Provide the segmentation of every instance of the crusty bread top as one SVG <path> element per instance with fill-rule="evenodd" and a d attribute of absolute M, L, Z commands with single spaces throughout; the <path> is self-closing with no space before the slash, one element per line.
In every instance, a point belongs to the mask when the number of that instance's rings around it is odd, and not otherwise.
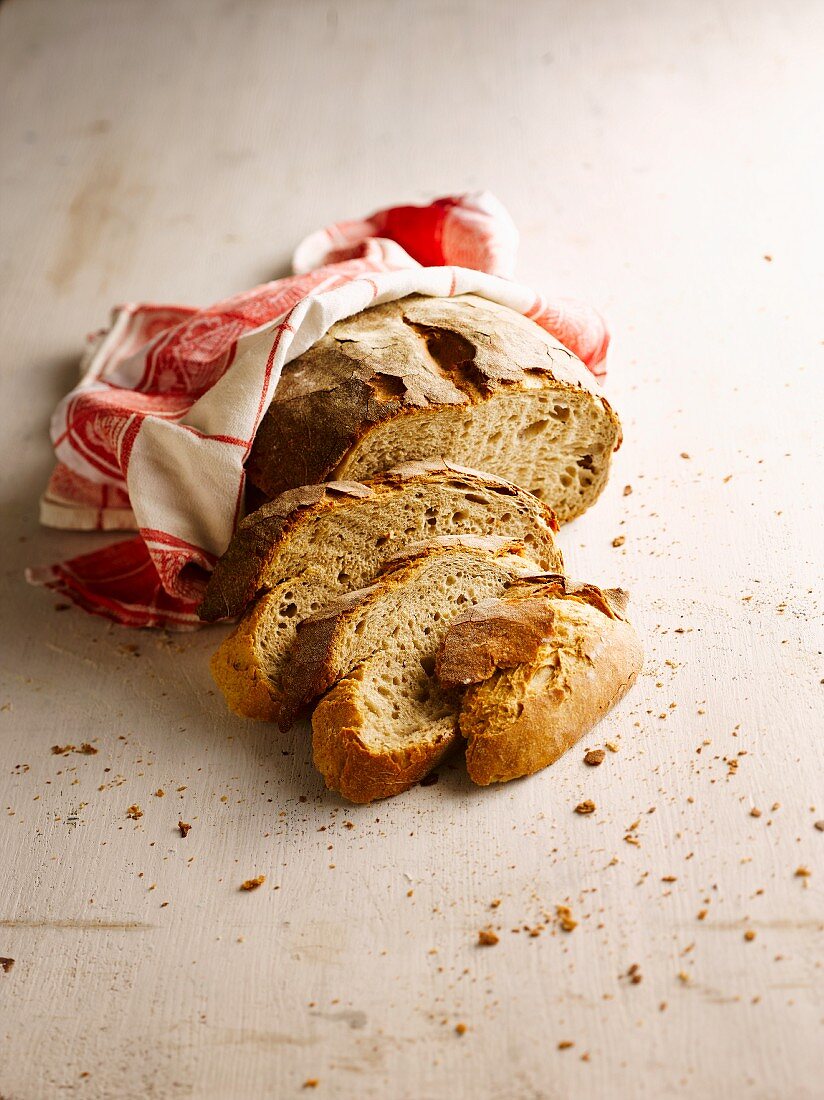
<path fill-rule="evenodd" d="M 436 675 L 443 686 L 451 687 L 479 682 L 489 679 L 497 669 L 514 667 L 534 661 L 540 648 L 552 639 L 555 611 L 551 601 L 569 599 L 588 604 L 609 618 L 624 620 L 629 595 L 622 589 L 601 589 L 593 585 L 578 583 L 557 574 L 545 574 L 540 576 L 516 578 L 503 596 L 480 602 L 451 624 L 436 658 Z"/>
<path fill-rule="evenodd" d="M 413 483 L 438 480 L 452 474 L 467 481 L 467 488 L 489 489 L 503 496 L 526 497 L 526 491 L 495 475 L 467 468 L 445 461 L 405 463 L 374 478 L 367 484 L 349 481 L 338 481 L 302 486 L 286 491 L 242 520 L 227 550 L 217 563 L 198 611 L 200 618 L 210 622 L 239 614 L 253 600 L 261 585 L 263 576 L 281 548 L 299 525 L 330 509 L 355 505 L 360 501 L 394 493 Z M 551 530 L 558 531 L 558 525 L 552 510 L 537 499 L 529 497 L 533 507 L 539 509 Z"/>
<path fill-rule="evenodd" d="M 424 567 L 428 560 L 436 557 L 463 556 L 523 561 L 523 573 L 534 572 L 534 564 L 523 541 L 494 536 L 444 536 L 409 545 L 404 552 L 388 560 L 375 583 L 367 587 L 344 594 L 301 623 L 291 655 L 290 677 L 283 709 L 283 726 L 288 727 L 302 707 L 331 686 L 345 670 L 338 668 L 335 658 L 335 642 L 343 635 L 353 614 L 359 613 L 392 589 L 401 589 L 413 573 Z"/>
<path fill-rule="evenodd" d="M 318 342 L 284 368 L 272 405 L 263 419 L 246 466 L 250 481 L 270 496 L 299 484 L 321 481 L 330 476 L 353 445 L 373 425 L 407 411 L 474 404 L 505 388 L 535 389 L 551 383 L 589 392 L 614 416 L 590 374 L 578 358 L 533 321 L 512 310 L 473 295 L 442 298 L 415 295 L 376 306 L 336 323 Z"/>

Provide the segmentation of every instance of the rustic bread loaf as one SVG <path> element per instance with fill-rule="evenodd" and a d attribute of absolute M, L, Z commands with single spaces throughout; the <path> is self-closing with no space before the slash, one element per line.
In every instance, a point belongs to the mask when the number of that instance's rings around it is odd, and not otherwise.
<path fill-rule="evenodd" d="M 625 617 L 627 593 L 576 584 L 561 577 L 518 580 L 500 597 L 480 603 L 452 623 L 437 656 L 436 669 L 441 686 L 447 689 L 469 685 L 460 705 L 460 729 L 467 742 L 467 769 L 474 782 L 484 785 L 531 774 L 553 763 L 583 736 L 632 686 L 643 665 L 643 651 L 636 633 Z"/>
<path fill-rule="evenodd" d="M 581 361 L 537 324 L 512 310 L 472 295 L 441 299 L 415 295 L 373 307 L 335 324 L 321 340 L 284 368 L 274 399 L 259 428 L 246 468 L 251 482 L 270 497 L 296 487 L 333 478 L 363 481 L 390 467 L 413 459 L 443 459 L 492 472 L 529 489 L 553 508 L 563 523 L 592 505 L 606 483 L 612 451 L 620 445 L 620 422 Z"/>
<path fill-rule="evenodd" d="M 411 546 L 405 554 L 388 562 L 385 571 L 370 588 L 348 593 L 302 624 L 292 648 L 284 711 L 286 718 L 331 687 L 316 708 L 312 719 L 314 759 L 328 786 L 353 801 L 363 803 L 401 792 L 425 775 L 458 740 L 458 694 L 439 685 L 434 675 L 435 656 L 450 623 L 468 606 L 502 592 L 513 579 L 536 569 L 523 543 L 502 538 L 451 536 Z"/>
<path fill-rule="evenodd" d="M 429 536 L 463 532 L 485 536 L 499 530 L 523 541 L 540 569 L 562 569 L 562 558 L 553 538 L 558 526 L 551 511 L 533 496 L 500 478 L 445 463 L 414 463 L 382 475 L 367 485 L 341 481 L 289 490 L 242 521 L 228 550 L 217 564 L 199 612 L 207 622 L 246 611 L 237 627 L 212 658 L 212 672 L 231 709 L 242 716 L 278 721 L 288 655 L 298 624 L 338 595 L 371 582 L 385 558 L 412 542 Z"/>

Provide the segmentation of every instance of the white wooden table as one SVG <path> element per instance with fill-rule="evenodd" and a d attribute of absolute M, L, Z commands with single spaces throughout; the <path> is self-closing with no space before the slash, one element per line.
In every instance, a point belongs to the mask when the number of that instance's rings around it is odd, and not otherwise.
<path fill-rule="evenodd" d="M 15 962 L 0 968 L 0 1095 L 8 1100 L 60 1097 L 222 1100 L 306 1095 L 421 1100 L 703 1097 L 810 1098 L 822 1096 L 824 830 L 822 569 L 821 150 L 813 131 L 821 98 L 822 4 L 814 2 L 458 3 L 64 2 L 9 0 L 0 7 L 2 146 L 2 686 L 0 690 L 0 955 Z M 309 229 L 392 202 L 487 186 L 505 200 L 524 234 L 519 277 L 547 291 L 587 296 L 606 312 L 616 335 L 608 393 L 623 414 L 626 439 L 602 502 L 561 536 L 574 575 L 630 588 L 649 658 L 638 688 L 591 737 L 545 774 L 492 791 L 471 788 L 458 761 L 441 769 L 438 784 L 362 809 L 327 794 L 312 767 L 306 727 L 288 736 L 228 716 L 206 667 L 221 630 L 179 637 L 126 631 L 70 610 L 23 583 L 21 570 L 100 543 L 38 528 L 37 499 L 51 465 L 46 422 L 56 399 L 72 384 L 82 334 L 105 323 L 110 303 L 137 298 L 205 303 L 282 272 L 293 244 Z M 612 739 L 620 746 L 597 770 L 582 765 L 583 749 Z M 50 746 L 91 741 L 97 754 L 52 756 Z M 569 905 L 578 927 L 561 931 L 555 906 Z M 498 945 L 477 947 L 479 928 L 496 928 Z M 244 894 L 239 882 L 259 873 L 266 885 Z M 589 818 L 572 812 L 584 797 L 598 805 Z"/>

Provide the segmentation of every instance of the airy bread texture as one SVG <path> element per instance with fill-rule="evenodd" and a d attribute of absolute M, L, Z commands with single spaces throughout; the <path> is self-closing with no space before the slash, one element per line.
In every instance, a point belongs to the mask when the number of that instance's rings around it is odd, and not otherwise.
<path fill-rule="evenodd" d="M 429 541 L 409 548 L 405 554 L 387 563 L 385 572 L 371 587 L 345 595 L 300 627 L 291 653 L 289 682 L 284 705 L 285 716 L 294 715 L 307 703 L 331 687 L 316 708 L 312 719 L 314 759 L 328 786 L 355 802 L 364 803 L 401 792 L 426 775 L 458 740 L 458 694 L 440 685 L 434 676 L 435 656 L 448 628 L 465 607 L 503 592 L 515 578 L 536 569 L 524 543 L 507 539 L 453 536 Z"/>
<path fill-rule="evenodd" d="M 437 655 L 436 669 L 441 686 L 447 690 L 468 685 L 460 706 L 460 730 L 467 742 L 466 761 L 471 779 L 482 785 L 506 781 L 535 772 L 555 762 L 625 695 L 643 667 L 643 651 L 636 633 L 625 617 L 627 593 L 576 584 L 560 577 L 516 581 L 501 597 L 478 604 L 452 624 Z"/>
<path fill-rule="evenodd" d="M 366 484 L 339 482 L 303 487 L 285 493 L 243 520 L 228 550 L 217 564 L 199 611 L 207 622 L 244 612 L 239 624 L 212 658 L 212 672 L 231 709 L 242 716 L 280 722 L 285 679 L 290 673 L 289 653 L 299 624 L 339 595 L 370 583 L 386 558 L 412 542 L 434 535 L 458 533 L 485 535 L 501 530 L 524 542 L 540 569 L 562 569 L 562 557 L 555 543 L 556 520 L 549 509 L 529 493 L 494 476 L 445 463 L 415 463 L 389 472 Z"/>
<path fill-rule="evenodd" d="M 588 509 L 605 486 L 612 452 L 621 444 L 619 420 L 581 361 L 532 321 L 513 311 L 471 294 L 445 299 L 415 295 L 373 307 L 334 325 L 320 341 L 285 367 L 274 399 L 259 428 L 246 468 L 251 482 L 269 496 L 329 478 L 363 480 L 401 462 L 440 458 L 489 471 L 527 488 L 553 508 L 562 523 Z"/>

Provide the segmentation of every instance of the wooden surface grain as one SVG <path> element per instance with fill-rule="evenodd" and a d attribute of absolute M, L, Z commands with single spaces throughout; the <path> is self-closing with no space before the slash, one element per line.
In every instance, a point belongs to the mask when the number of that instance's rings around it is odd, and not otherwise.
<path fill-rule="evenodd" d="M 0 1093 L 5 1099 L 337 1097 L 474 1100 L 691 1097 L 781 1100 L 822 1095 L 823 767 L 822 456 L 820 137 L 822 6 L 815 2 L 458 3 L 48 2 L 9 0 L 0 7 L 2 386 L 2 685 L 0 689 L 0 957 L 0 1052 Z M 626 441 L 599 506 L 561 533 L 572 573 L 591 582 L 628 586 L 648 655 L 637 689 L 584 743 L 540 776 L 493 790 L 472 789 L 458 760 L 440 770 L 439 783 L 365 809 L 346 806 L 321 789 L 304 727 L 287 736 L 228 716 L 206 667 L 220 629 L 183 637 L 126 631 L 68 609 L 22 582 L 22 568 L 95 545 L 98 539 L 38 529 L 36 500 L 49 472 L 48 414 L 74 378 L 81 336 L 105 323 L 112 302 L 139 298 L 205 303 L 282 272 L 292 247 L 307 230 L 387 203 L 483 186 L 509 206 L 524 235 L 518 276 L 546 291 L 589 296 L 608 316 L 616 336 L 607 393 L 623 414 Z M 611 740 L 619 747 L 597 769 L 583 766 L 583 750 Z M 50 747 L 85 742 L 97 753 L 54 755 Z M 556 917 L 559 904 L 579 923 L 566 933 Z M 476 945 L 484 927 L 498 932 L 496 946 Z M 266 883 L 245 893 L 239 883 L 261 873 Z M 572 812 L 587 797 L 598 807 L 589 817 Z"/>

